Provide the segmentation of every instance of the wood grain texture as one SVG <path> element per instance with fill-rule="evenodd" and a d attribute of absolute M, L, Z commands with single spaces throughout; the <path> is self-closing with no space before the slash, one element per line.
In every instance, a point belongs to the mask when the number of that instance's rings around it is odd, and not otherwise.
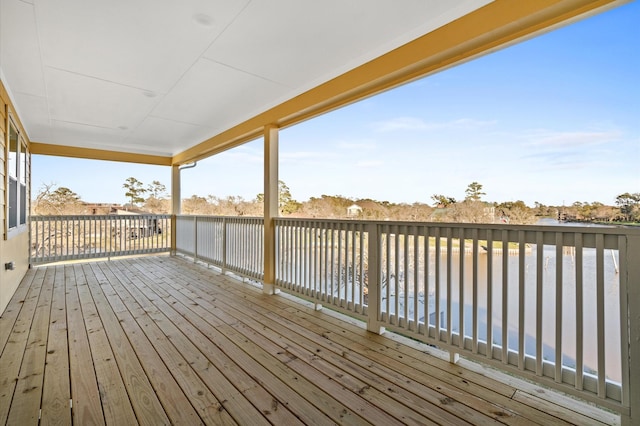
<path fill-rule="evenodd" d="M 586 404 L 480 366 L 467 368 L 449 363 L 436 349 L 395 335 L 379 335 L 367 332 L 364 324 L 284 295 L 268 296 L 261 289 L 179 257 L 152 256 L 80 264 L 40 267 L 28 272 L 0 323 L 2 350 L 0 357 L 0 424 L 38 424 L 38 416 L 42 424 L 287 424 L 415 424 L 551 424 L 616 424 L 620 418 Z"/>

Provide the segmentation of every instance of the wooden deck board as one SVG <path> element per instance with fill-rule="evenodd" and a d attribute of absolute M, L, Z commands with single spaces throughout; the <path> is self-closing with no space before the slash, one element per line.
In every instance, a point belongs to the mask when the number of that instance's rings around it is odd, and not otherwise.
<path fill-rule="evenodd" d="M 390 344 L 388 338 L 364 331 L 361 327 L 350 325 L 342 319 L 328 318 L 318 311 L 301 309 L 297 306 L 289 306 L 276 298 L 268 298 L 266 303 L 273 306 L 267 308 L 254 304 L 255 309 L 263 309 L 269 318 L 280 322 L 282 326 L 293 330 L 312 330 L 324 339 L 338 344 L 337 349 L 329 345 L 324 345 L 331 350 L 339 351 L 347 344 L 352 349 L 358 348 L 352 344 L 363 339 L 370 341 L 363 343 L 358 354 L 364 357 L 358 361 L 363 365 L 374 360 L 372 370 L 379 377 L 387 377 L 389 372 L 379 366 L 396 366 L 396 372 L 406 375 L 399 382 L 409 384 L 411 380 L 408 376 L 421 372 L 430 376 L 434 380 L 423 380 L 424 383 L 434 383 L 433 389 L 441 395 L 435 403 L 446 401 L 445 406 L 462 417 L 467 417 L 479 424 L 487 420 L 477 414 L 483 412 L 505 424 L 527 424 L 538 422 L 545 424 L 601 424 L 593 417 L 589 418 L 569 409 L 557 405 L 549 410 L 542 410 L 519 402 L 523 397 L 516 397 L 516 389 L 507 385 L 495 386 L 495 381 L 441 359 L 432 357 L 425 358 L 425 353 L 404 345 Z M 225 279 L 217 289 L 222 291 L 216 297 L 227 297 L 225 293 L 232 294 L 236 292 L 236 284 Z M 459 402 L 470 405 L 472 410 L 455 405 Z M 343 333 L 337 333 L 335 327 L 341 328 Z M 429 400 L 428 395 L 423 393 L 421 397 Z M 259 300 L 263 295 L 258 295 L 254 301 Z M 612 420 L 611 414 L 603 417 Z M 344 333 L 352 334 L 345 338 Z M 414 383 L 413 387 L 422 388 Z M 541 401 L 538 405 L 545 404 Z"/>
<path fill-rule="evenodd" d="M 76 275 L 81 272 L 84 278 L 77 286 L 78 294 L 90 346 L 95 374 L 97 380 L 99 392 L 106 424 L 119 425 L 137 423 L 133 406 L 129 400 L 129 396 L 112 350 L 107 333 L 109 330 L 105 328 L 94 301 L 89 287 L 96 278 L 80 268 L 76 268 Z"/>
<path fill-rule="evenodd" d="M 50 307 L 52 298 L 55 269 L 50 269 L 46 271 L 33 317 L 33 322 L 30 330 L 14 392 L 21 397 L 13 400 L 7 421 L 8 424 L 38 424 L 40 404 L 42 392 L 46 353 L 46 345 L 48 338 Z"/>
<path fill-rule="evenodd" d="M 126 295 L 121 299 L 119 294 L 114 291 L 113 293 L 107 292 L 107 297 L 118 318 L 119 322 L 130 341 L 138 357 L 154 388 L 158 390 L 157 394 L 171 423 L 178 424 L 200 424 L 201 419 L 161 358 L 133 316 L 126 307 L 124 300 L 129 298 Z M 115 281 L 111 281 L 114 290 L 123 285 Z"/>
<path fill-rule="evenodd" d="M 54 283 L 46 355 L 46 361 L 42 402 L 42 424 L 58 424 L 65 425 L 71 423 L 71 408 L 70 404 L 71 396 L 68 365 L 69 365 L 68 352 L 66 311 L 65 306 L 65 291 L 66 293 L 64 267 L 60 266 L 55 269 L 56 273 Z"/>
<path fill-rule="evenodd" d="M 41 415 L 41 424 L 321 424 L 616 424 L 618 417 L 560 394 L 555 405 L 554 392 L 511 378 L 500 380 L 496 371 L 450 364 L 429 347 L 395 336 L 369 334 L 359 322 L 325 310 L 316 312 L 311 304 L 287 297 L 264 295 L 258 288 L 179 257 L 157 256 L 30 269 L 0 321 L 0 424 L 37 424 Z"/>
<path fill-rule="evenodd" d="M 110 289 L 108 280 L 97 273 L 100 269 L 94 264 L 84 264 L 83 270 L 87 276 L 92 274 L 97 278 L 89 281 L 89 288 L 101 319 L 107 333 L 112 350 L 125 387 L 138 422 L 149 425 L 168 424 L 169 420 L 152 386 L 115 313 L 107 300 L 106 292 Z"/>
<path fill-rule="evenodd" d="M 87 424 L 104 425 L 105 421 L 97 378 L 95 373 L 87 329 L 84 320 L 84 314 L 80 302 L 77 286 L 86 285 L 86 280 L 79 266 L 74 267 L 69 265 L 65 266 L 66 286 L 67 337 L 69 354 L 69 367 L 72 407 L 72 418 L 74 424 Z"/>
<path fill-rule="evenodd" d="M 241 423 L 259 423 L 261 415 L 265 416 L 264 422 L 268 424 L 267 418 L 275 424 L 294 424 L 298 421 L 287 409 L 273 410 L 273 399 L 249 376 L 244 374 L 234 367 L 232 360 L 224 355 L 219 348 L 214 345 L 192 324 L 188 322 L 182 314 L 175 309 L 175 305 L 180 303 L 175 299 L 170 299 L 176 303 L 171 304 L 166 300 L 172 297 L 164 290 L 161 295 L 153 293 L 151 288 L 145 284 L 145 280 L 137 276 L 133 279 L 128 279 L 125 271 L 121 270 L 116 272 L 123 282 L 127 281 L 132 285 L 127 288 L 133 292 L 138 300 L 149 300 L 157 308 L 171 321 L 172 325 L 167 325 L 169 334 L 175 336 L 173 342 L 193 368 L 197 371 L 199 375 L 210 387 L 216 396 L 229 411 L 242 414 L 236 420 Z M 182 300 L 186 303 L 193 304 L 190 300 Z M 200 320 L 195 318 L 196 324 Z"/>
<path fill-rule="evenodd" d="M 5 424 L 8 417 L 16 385 L 19 380 L 19 373 L 24 357 L 30 329 L 33 323 L 33 319 L 43 282 L 45 270 L 40 270 L 37 274 L 31 270 L 22 283 L 30 288 L 24 293 L 25 297 L 14 297 L 10 303 L 14 307 L 11 315 L 15 315 L 15 320 L 10 330 L 2 334 L 7 336 L 7 341 L 0 357 L 0 424 Z"/>

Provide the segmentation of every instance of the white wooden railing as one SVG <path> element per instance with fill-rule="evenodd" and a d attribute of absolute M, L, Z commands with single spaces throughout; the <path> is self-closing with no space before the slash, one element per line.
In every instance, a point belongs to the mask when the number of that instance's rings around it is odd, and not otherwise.
<path fill-rule="evenodd" d="M 333 307 L 365 320 L 367 319 L 369 280 L 368 268 L 369 260 L 367 224 L 363 222 L 349 221 L 321 220 L 276 219 L 276 239 L 277 243 L 276 284 L 284 290 Z"/>
<path fill-rule="evenodd" d="M 640 274 L 636 265 L 640 260 L 640 229 L 592 227 L 488 225 L 310 220 L 278 218 L 276 222 L 276 284 L 282 290 L 368 321 L 370 331 L 389 329 L 468 357 L 478 359 L 508 371 L 563 390 L 620 412 L 628 419 L 630 411 L 630 378 L 640 374 L 640 359 L 631 360 L 630 346 L 640 338 L 636 308 Z"/>
<path fill-rule="evenodd" d="M 183 254 L 217 267 L 225 271 L 229 271 L 243 276 L 261 280 L 264 275 L 264 222 L 262 218 L 226 217 L 179 215 L 176 219 L 176 252 Z"/>
<path fill-rule="evenodd" d="M 75 215 L 53 216 L 30 216 L 31 238 L 30 263 L 34 265 L 51 262 L 153 253 L 169 252 L 171 244 L 171 220 L 169 215 Z"/>
<path fill-rule="evenodd" d="M 371 331 L 391 330 L 448 350 L 454 359 L 457 354 L 482 361 L 507 371 L 562 390 L 621 413 L 624 424 L 632 423 L 638 415 L 632 404 L 637 398 L 640 363 L 637 352 L 640 339 L 640 229 L 626 228 L 380 222 L 344 220 L 310 220 L 278 217 L 275 221 L 275 284 L 278 289 L 364 320 Z M 33 258 L 36 262 L 102 256 L 103 252 L 115 255 L 168 249 L 168 216 L 152 216 L 163 221 L 163 234 L 131 237 L 130 229 L 144 229 L 139 224 L 129 225 L 126 218 L 92 216 L 67 218 L 32 218 L 35 238 Z M 177 215 L 175 251 L 227 271 L 260 281 L 264 276 L 264 222 L 263 218 L 192 216 Z M 109 241 L 110 249 L 95 249 L 90 241 Z M 165 242 L 157 245 L 144 246 L 155 238 Z M 84 235 L 81 242 L 71 244 L 76 235 Z M 113 229 L 120 229 L 119 238 L 114 238 Z M 137 220 L 150 220 L 143 215 Z"/>
<path fill-rule="evenodd" d="M 632 404 L 638 399 L 640 320 L 640 228 L 378 222 L 345 220 L 308 220 L 278 217 L 275 221 L 275 284 L 280 290 L 365 320 L 370 331 L 392 330 L 461 355 L 480 360 L 516 374 L 558 388 L 622 413 L 623 424 L 635 421 L 638 415 Z M 171 216 L 165 215 L 31 216 L 31 264 L 170 251 Z M 258 281 L 264 278 L 264 219 L 258 218 L 197 216 L 176 215 L 176 252 Z"/>

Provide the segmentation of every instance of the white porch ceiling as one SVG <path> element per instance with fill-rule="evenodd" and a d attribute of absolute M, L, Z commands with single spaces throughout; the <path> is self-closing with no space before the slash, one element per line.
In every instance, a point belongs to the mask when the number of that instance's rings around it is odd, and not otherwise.
<path fill-rule="evenodd" d="M 172 156 L 316 86 L 487 4 L 491 0 L 404 0 L 400 3 L 386 0 L 110 0 L 0 0 L 0 70 L 30 139 L 42 143 L 166 156 Z"/>
<path fill-rule="evenodd" d="M 625 2 L 630 0 L 401 0 L 191 0 L 0 0 L 0 75 L 36 152 L 59 155 L 113 157 L 133 162 L 148 156 L 145 161 L 178 164 L 201 158 L 258 136 L 265 125 L 285 126 L 380 91 Z"/>

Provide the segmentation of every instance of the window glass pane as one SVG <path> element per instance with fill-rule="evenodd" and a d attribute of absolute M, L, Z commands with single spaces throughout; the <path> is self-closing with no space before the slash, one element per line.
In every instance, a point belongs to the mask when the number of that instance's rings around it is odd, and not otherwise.
<path fill-rule="evenodd" d="M 19 224 L 21 225 L 26 224 L 26 213 L 27 209 L 26 200 L 27 199 L 26 194 L 26 185 L 21 184 L 20 187 L 20 210 L 19 214 L 20 218 Z"/>
<path fill-rule="evenodd" d="M 18 175 L 17 166 L 18 168 L 18 134 L 13 125 L 10 125 L 9 130 L 9 167 L 9 176 L 17 179 Z"/>
<path fill-rule="evenodd" d="M 24 185 L 26 185 L 27 168 L 27 160 L 26 145 L 23 140 L 21 145 L 20 154 L 19 152 L 20 164 L 19 169 L 20 183 Z"/>
<path fill-rule="evenodd" d="M 18 183 L 16 179 L 12 177 L 9 178 L 8 211 L 8 215 L 9 229 L 13 228 L 17 226 L 18 212 Z"/>

